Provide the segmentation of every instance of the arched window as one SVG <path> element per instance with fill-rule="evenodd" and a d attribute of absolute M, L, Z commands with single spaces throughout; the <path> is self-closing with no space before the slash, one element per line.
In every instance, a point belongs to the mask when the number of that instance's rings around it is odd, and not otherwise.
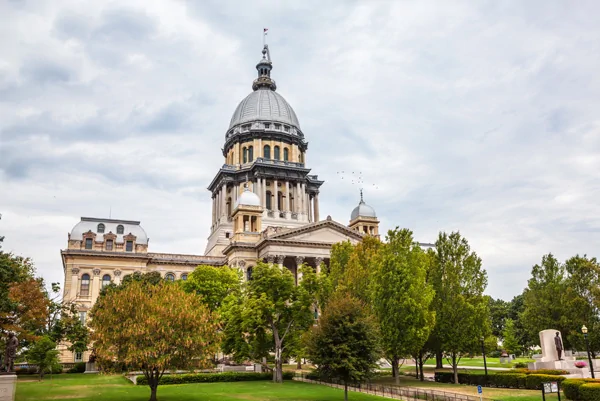
<path fill-rule="evenodd" d="M 110 275 L 106 274 L 105 274 L 102 279 L 102 289 L 111 283 L 111 279 Z"/>
<path fill-rule="evenodd" d="M 274 159 L 276 160 L 280 160 L 280 148 L 279 146 L 275 146 L 274 149 Z"/>
<path fill-rule="evenodd" d="M 289 153 L 288 148 L 284 148 L 283 153 L 283 159 L 284 161 L 288 161 L 289 159 Z"/>
<path fill-rule="evenodd" d="M 270 151 L 271 149 L 269 145 L 266 145 L 265 144 L 263 154 L 264 152 L 264 158 L 269 159 L 271 158 L 271 153 Z"/>
<path fill-rule="evenodd" d="M 175 277 L 173 273 L 167 273 L 165 276 L 165 280 L 173 282 L 175 279 Z"/>
<path fill-rule="evenodd" d="M 124 226 L 122 225 L 118 225 L 117 228 L 117 234 L 123 234 L 124 232 Z"/>
<path fill-rule="evenodd" d="M 105 231 L 105 225 L 101 223 L 99 224 L 98 224 L 97 228 L 97 232 L 100 233 L 104 233 Z"/>
<path fill-rule="evenodd" d="M 181 275 L 181 280 L 186 281 L 188 277 L 187 273 L 185 273 Z"/>
<path fill-rule="evenodd" d="M 81 279 L 80 290 L 80 296 L 87 296 L 89 295 L 90 281 L 90 277 L 88 273 L 82 275 Z"/>
<path fill-rule="evenodd" d="M 248 159 L 248 150 L 245 146 L 243 149 L 243 163 L 247 163 Z"/>
<path fill-rule="evenodd" d="M 248 162 L 252 162 L 253 160 L 253 146 L 249 146 L 248 149 Z"/>
<path fill-rule="evenodd" d="M 267 210 L 272 210 L 272 195 L 271 191 L 266 191 L 266 206 Z"/>
<path fill-rule="evenodd" d="M 253 268 L 254 267 L 250 266 L 247 268 L 246 275 L 248 281 L 252 279 L 252 276 Z"/>

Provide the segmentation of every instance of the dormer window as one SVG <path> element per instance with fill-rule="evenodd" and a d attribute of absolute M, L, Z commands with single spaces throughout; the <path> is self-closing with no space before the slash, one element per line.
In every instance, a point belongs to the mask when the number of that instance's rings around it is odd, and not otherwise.
<path fill-rule="evenodd" d="M 98 224 L 97 228 L 97 232 L 100 233 L 104 233 L 105 231 L 105 225 L 101 223 L 99 224 Z"/>
<path fill-rule="evenodd" d="M 106 250 L 108 251 L 112 251 L 113 249 L 113 241 L 112 239 L 108 239 L 107 241 L 106 239 Z"/>
<path fill-rule="evenodd" d="M 87 249 L 91 250 L 93 247 L 93 239 L 91 238 L 86 238 L 85 241 L 85 249 Z"/>
<path fill-rule="evenodd" d="M 133 241 L 129 241 L 131 240 L 127 241 L 126 242 L 126 252 L 132 252 L 133 250 Z"/>
<path fill-rule="evenodd" d="M 117 234 L 124 234 L 124 226 L 122 225 L 118 225 L 117 228 Z"/>

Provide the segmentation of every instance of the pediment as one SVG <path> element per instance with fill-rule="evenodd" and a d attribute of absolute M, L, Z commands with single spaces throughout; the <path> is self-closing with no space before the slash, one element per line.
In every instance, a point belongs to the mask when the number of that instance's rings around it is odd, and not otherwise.
<path fill-rule="evenodd" d="M 362 235 L 336 222 L 330 221 L 321 221 L 323 222 L 314 223 L 298 228 L 271 236 L 266 240 L 282 240 L 294 242 L 318 242 L 332 244 L 348 240 L 354 244 L 362 240 Z"/>

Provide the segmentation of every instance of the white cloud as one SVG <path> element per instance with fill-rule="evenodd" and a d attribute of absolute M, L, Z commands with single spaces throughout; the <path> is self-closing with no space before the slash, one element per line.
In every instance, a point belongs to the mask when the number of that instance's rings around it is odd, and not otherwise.
<path fill-rule="evenodd" d="M 596 51 L 600 32 L 594 17 L 599 10 L 596 2 L 579 3 L 577 7 L 544 2 L 471 4 L 456 2 L 361 2 L 330 4 L 303 2 L 99 2 L 52 1 L 35 3 L 11 2 L 0 4 L 0 210 L 4 215 L 0 230 L 6 237 L 4 248 L 32 257 L 47 281 L 63 281 L 59 250 L 66 246 L 66 234 L 81 216 L 106 216 L 111 208 L 113 217 L 141 220 L 151 239 L 151 250 L 202 254 L 210 223 L 210 195 L 205 189 L 222 162 L 220 151 L 232 111 L 249 90 L 260 53 L 262 27 L 267 27 L 279 91 L 294 106 L 309 143 L 308 163 L 323 180 L 321 214 L 345 223 L 358 199 L 358 189 L 339 178 L 338 170 L 363 172 L 366 201 L 376 208 L 384 228 L 411 227 L 420 241 L 434 241 L 439 230 L 460 230 L 483 259 L 490 278 L 489 294 L 507 298 L 519 293 L 526 284 L 531 266 L 550 250 L 563 259 L 577 253 L 593 254 L 600 238 L 599 197 L 600 137 L 598 116 L 600 53 Z"/>

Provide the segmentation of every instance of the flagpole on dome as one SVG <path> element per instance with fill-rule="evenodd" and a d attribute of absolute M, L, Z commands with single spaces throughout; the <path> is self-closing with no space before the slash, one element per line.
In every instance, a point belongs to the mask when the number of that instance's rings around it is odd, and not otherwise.
<path fill-rule="evenodd" d="M 266 38 L 268 30 L 268 28 L 263 28 L 263 47 L 265 47 L 266 43 Z"/>

